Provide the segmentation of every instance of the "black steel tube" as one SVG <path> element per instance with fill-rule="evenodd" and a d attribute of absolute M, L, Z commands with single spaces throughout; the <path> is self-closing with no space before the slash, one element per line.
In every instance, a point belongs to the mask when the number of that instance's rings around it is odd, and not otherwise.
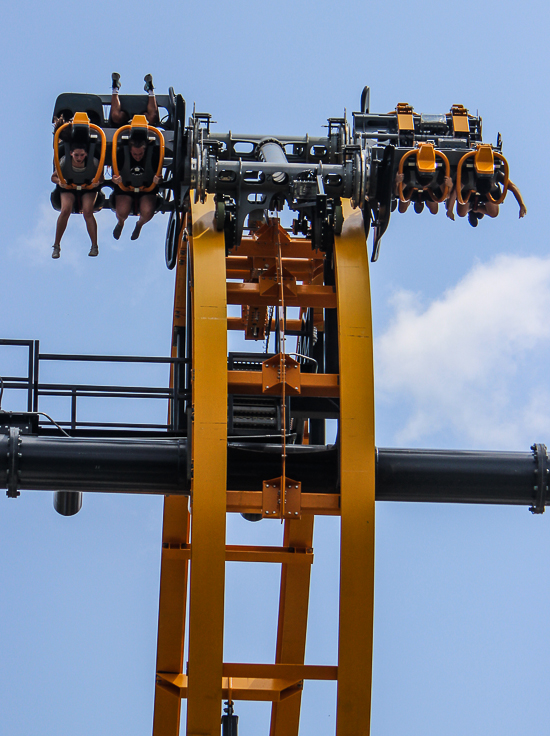
<path fill-rule="evenodd" d="M 178 439 L 102 439 L 51 437 L 40 437 L 20 434 L 18 466 L 18 490 L 89 491 L 133 493 L 186 493 L 186 441 Z M 0 435 L 0 482 L 7 486 L 5 479 L 8 468 L 8 435 Z"/>
<path fill-rule="evenodd" d="M 16 464 L 17 490 L 44 490 L 79 493 L 86 491 L 163 494 L 188 494 L 189 487 L 186 477 L 187 439 L 39 437 L 20 433 Z M 532 505 L 536 502 L 537 460 L 533 452 L 486 452 L 379 448 L 376 454 L 376 499 L 380 501 L 408 501 Z M 234 490 L 259 490 L 263 480 L 280 475 L 281 446 L 250 441 L 230 441 L 228 447 L 228 488 Z M 333 493 L 338 491 L 338 451 L 336 446 L 288 445 L 287 475 L 302 482 L 303 492 Z M 10 466 L 9 435 L 0 435 L 0 487 L 7 488 Z M 78 506 L 77 499 L 59 495 L 55 507 L 70 509 Z"/>
<path fill-rule="evenodd" d="M 533 452 L 498 452 L 404 449 L 379 448 L 377 452 L 376 475 L 376 500 L 397 501 L 425 501 L 430 502 L 529 505 L 534 503 L 536 497 L 535 484 L 536 461 Z"/>

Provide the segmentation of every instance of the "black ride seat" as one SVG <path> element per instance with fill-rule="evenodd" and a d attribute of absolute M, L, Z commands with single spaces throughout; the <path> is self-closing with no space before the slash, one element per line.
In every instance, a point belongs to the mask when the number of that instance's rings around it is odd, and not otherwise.
<path fill-rule="evenodd" d="M 403 156 L 399 167 L 404 176 L 402 188 L 404 201 L 442 201 L 445 191 L 445 179 L 449 165 L 447 157 L 440 151 L 435 150 L 431 144 L 422 144 L 413 152 L 408 153 Z M 436 162 L 439 157 L 440 161 Z"/>
<path fill-rule="evenodd" d="M 59 128 L 54 139 L 54 144 L 57 148 L 53 155 L 57 157 L 56 166 L 67 184 L 72 188 L 89 187 L 100 172 L 104 164 L 106 145 L 106 141 L 103 131 L 90 125 L 87 113 L 77 112 L 70 123 L 65 124 Z M 75 171 L 72 166 L 71 149 L 75 144 L 87 151 L 86 167 L 81 171 Z"/>
<path fill-rule="evenodd" d="M 457 188 L 458 200 L 460 204 L 467 203 L 472 196 L 481 197 L 483 201 L 489 200 L 497 204 L 501 203 L 506 195 L 508 184 L 508 165 L 506 160 L 498 151 L 494 151 L 490 145 L 484 144 L 478 144 L 476 148 L 463 155 L 457 166 Z"/>
<path fill-rule="evenodd" d="M 55 211 L 61 211 L 61 205 L 60 192 L 57 188 L 50 194 L 50 199 L 52 206 Z M 83 189 L 80 193 L 73 190 L 66 190 L 75 194 L 75 199 L 72 212 L 75 214 L 81 214 L 81 198 L 78 194 L 85 193 Z M 94 212 L 98 212 L 104 207 L 106 199 L 104 192 L 99 190 L 94 206 Z"/>
<path fill-rule="evenodd" d="M 105 121 L 102 101 L 98 95 L 90 94 L 68 93 L 63 93 L 57 97 L 54 108 L 54 117 L 58 117 L 62 113 L 66 123 L 72 119 L 77 112 L 86 112 L 89 118 L 90 122 L 101 127 L 105 125 Z"/>
<path fill-rule="evenodd" d="M 121 178 L 123 187 L 133 192 L 140 191 L 144 192 L 154 186 L 154 177 L 162 167 L 164 148 L 164 140 L 161 131 L 154 127 L 148 125 L 144 116 L 135 115 L 131 124 L 119 129 L 115 135 L 113 143 L 116 147 L 116 154 L 112 152 L 113 162 L 116 156 L 116 167 Z M 131 144 L 136 138 L 145 142 L 146 146 L 145 154 L 138 166 L 133 160 L 130 153 Z"/>

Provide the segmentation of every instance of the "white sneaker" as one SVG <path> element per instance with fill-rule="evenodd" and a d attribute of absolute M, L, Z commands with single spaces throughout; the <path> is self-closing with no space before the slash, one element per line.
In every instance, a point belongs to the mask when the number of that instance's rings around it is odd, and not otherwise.
<path fill-rule="evenodd" d="M 93 244 L 91 247 L 89 252 L 88 255 L 93 257 L 98 256 L 98 246 L 97 244 Z"/>
<path fill-rule="evenodd" d="M 54 244 L 53 247 L 52 258 L 54 259 L 58 259 L 60 256 L 60 245 L 58 244 Z"/>

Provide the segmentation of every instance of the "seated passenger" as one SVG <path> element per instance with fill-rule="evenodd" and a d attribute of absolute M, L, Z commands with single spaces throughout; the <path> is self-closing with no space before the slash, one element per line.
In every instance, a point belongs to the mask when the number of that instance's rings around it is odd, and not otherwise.
<path fill-rule="evenodd" d="M 467 216 L 469 222 L 472 227 L 477 227 L 478 221 L 483 218 L 485 214 L 492 218 L 498 217 L 499 212 L 499 205 L 492 201 L 486 196 L 489 191 L 493 199 L 498 199 L 501 195 L 502 191 L 501 186 L 504 182 L 504 174 L 499 171 L 496 177 L 496 181 L 491 181 L 486 192 L 479 192 L 473 193 L 465 204 L 460 204 L 457 200 L 456 185 L 452 190 L 451 194 L 446 203 L 447 211 L 447 216 L 454 221 L 454 207 L 455 203 L 459 217 L 463 217 Z M 514 196 L 519 206 L 519 219 L 523 218 L 527 212 L 521 193 L 517 186 L 510 179 L 508 182 L 508 189 Z"/>
<path fill-rule="evenodd" d="M 118 222 L 113 231 L 113 236 L 116 240 L 120 238 L 125 222 L 132 211 L 135 202 L 139 213 L 139 217 L 131 236 L 131 240 L 135 240 L 139 237 L 142 226 L 152 219 L 155 213 L 157 198 L 158 186 L 148 192 L 126 192 L 118 186 L 114 189 L 115 205 L 115 210 Z M 133 131 L 129 144 L 130 163 L 133 176 L 146 173 L 143 165 L 147 146 L 147 135 L 141 131 Z M 117 161 L 120 169 L 122 169 L 124 152 L 120 150 L 117 153 Z M 122 185 L 121 175 L 111 177 L 115 185 Z M 153 183 L 157 186 L 161 180 L 161 176 L 153 175 Z M 154 170 L 158 168 L 159 160 L 158 156 L 153 163 Z"/>
<path fill-rule="evenodd" d="M 399 197 L 399 184 L 404 182 L 404 173 L 397 173 L 395 181 L 395 193 L 398 198 L 398 211 L 402 213 L 406 212 L 412 200 L 414 203 L 414 209 L 417 214 L 422 213 L 425 203 L 431 213 L 435 215 L 438 211 L 438 202 L 432 200 L 429 194 L 422 191 L 414 191 L 410 200 L 403 202 Z M 444 182 L 448 192 L 451 192 L 453 185 L 451 177 L 445 177 Z M 442 192 L 438 196 L 442 196 Z"/>
<path fill-rule="evenodd" d="M 111 118 L 112 122 L 118 127 L 125 125 L 129 122 L 130 115 L 122 108 L 119 98 L 120 80 L 120 74 L 115 72 L 112 75 Z M 156 127 L 159 123 L 159 116 L 152 78 L 152 74 L 147 74 L 144 78 L 145 83 L 144 88 L 148 95 L 147 109 L 145 115 L 149 124 Z"/>
<path fill-rule="evenodd" d="M 59 194 L 60 202 L 60 213 L 57 221 L 55 239 L 53 249 L 52 258 L 56 259 L 60 258 L 60 244 L 70 216 L 75 209 L 82 212 L 91 242 L 91 246 L 88 256 L 98 256 L 97 231 L 97 225 L 94 215 L 94 207 L 99 191 L 99 186 L 92 189 L 78 191 L 65 186 L 61 182 L 55 170 L 50 180 L 56 184 L 56 190 Z M 82 142 L 74 141 L 70 146 L 71 165 L 74 172 L 82 172 L 86 167 L 87 151 Z M 60 162 L 62 168 L 64 164 L 65 157 L 61 157 Z"/>

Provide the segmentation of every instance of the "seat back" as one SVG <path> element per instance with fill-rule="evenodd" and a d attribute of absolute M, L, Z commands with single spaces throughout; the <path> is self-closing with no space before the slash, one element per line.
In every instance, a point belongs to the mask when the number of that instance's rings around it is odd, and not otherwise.
<path fill-rule="evenodd" d="M 57 130 L 54 140 L 54 162 L 58 175 L 63 182 L 71 188 L 90 187 L 94 179 L 98 179 L 104 164 L 106 145 L 105 135 L 99 127 L 90 123 L 87 113 L 76 112 L 71 122 L 63 125 Z M 87 157 L 84 169 L 80 171 L 75 171 L 72 166 L 71 147 L 75 144 L 87 151 Z"/>
<path fill-rule="evenodd" d="M 105 125 L 105 121 L 102 101 L 99 96 L 91 94 L 63 93 L 57 97 L 54 107 L 54 117 L 57 118 L 62 114 L 66 122 L 72 119 L 77 112 L 85 112 L 88 116 L 90 122 L 101 127 Z"/>
<path fill-rule="evenodd" d="M 145 117 L 141 115 L 135 115 L 130 125 L 124 126 L 117 130 L 113 138 L 113 171 L 115 176 L 120 176 L 122 180 L 121 189 L 131 191 L 150 191 L 154 186 L 154 175 L 160 175 L 164 156 L 164 139 L 161 131 L 154 127 L 148 125 Z M 135 162 L 130 153 L 132 140 L 138 134 L 146 143 L 145 155 L 140 162 Z"/>

